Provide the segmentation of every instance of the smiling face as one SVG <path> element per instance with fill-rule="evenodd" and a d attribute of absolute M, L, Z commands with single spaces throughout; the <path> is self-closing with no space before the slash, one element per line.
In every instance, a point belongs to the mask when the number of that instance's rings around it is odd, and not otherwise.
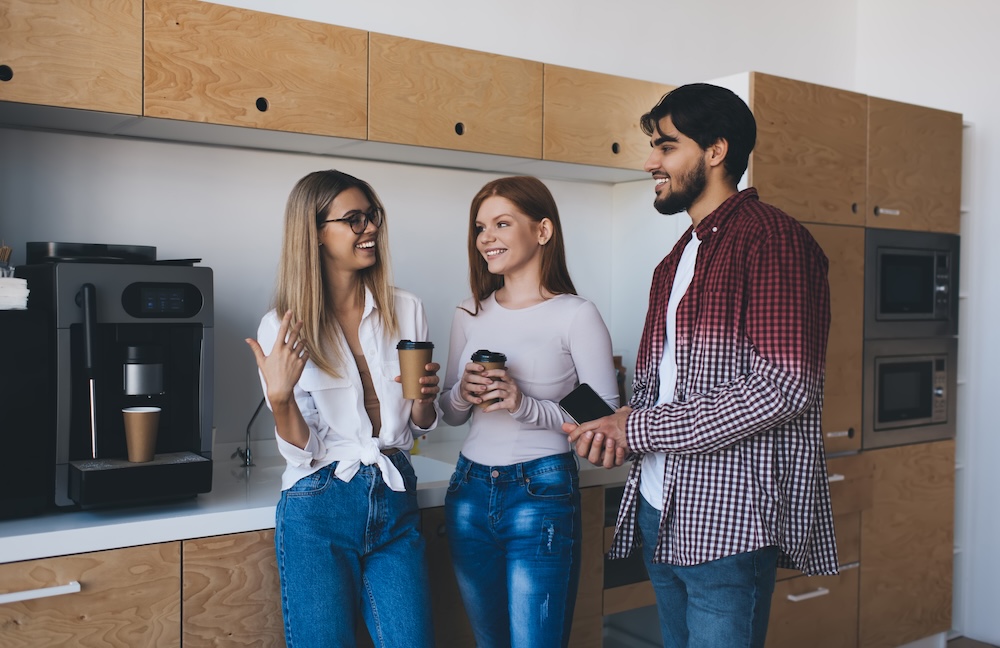
<path fill-rule="evenodd" d="M 327 222 L 320 225 L 319 237 L 325 267 L 330 271 L 356 272 L 374 265 L 377 261 L 377 247 L 378 229 L 373 222 L 368 221 L 362 233 L 356 234 L 347 220 L 333 222 Z M 362 191 L 355 187 L 350 187 L 338 194 L 329 207 L 325 220 L 330 221 L 357 216 L 364 218 L 363 214 L 370 214 L 373 207 Z"/>
<path fill-rule="evenodd" d="M 538 273 L 541 265 L 542 246 L 547 242 L 550 236 L 550 225 L 549 220 L 535 221 L 523 213 L 509 199 L 499 196 L 491 196 L 482 202 L 475 221 L 477 249 L 486 261 L 490 274 L 508 276 L 526 271 Z"/>
<path fill-rule="evenodd" d="M 695 141 L 679 132 L 674 126 L 671 118 L 667 116 L 660 120 L 650 139 L 652 150 L 643 168 L 654 177 L 656 197 L 653 205 L 661 214 L 674 214 L 688 210 L 704 194 L 707 184 L 705 152 Z"/>

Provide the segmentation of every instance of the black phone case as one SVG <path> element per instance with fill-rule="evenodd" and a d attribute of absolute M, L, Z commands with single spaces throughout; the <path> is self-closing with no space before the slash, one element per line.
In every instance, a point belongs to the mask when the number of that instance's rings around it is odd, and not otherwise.
<path fill-rule="evenodd" d="M 588 384 L 583 383 L 558 402 L 563 410 L 575 421 L 579 424 L 609 415 L 615 412 Z"/>

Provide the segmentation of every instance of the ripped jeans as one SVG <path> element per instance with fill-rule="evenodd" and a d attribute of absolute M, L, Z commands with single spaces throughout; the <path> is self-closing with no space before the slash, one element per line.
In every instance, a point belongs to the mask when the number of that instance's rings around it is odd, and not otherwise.
<path fill-rule="evenodd" d="M 445 500 L 447 534 L 458 584 L 479 648 L 548 648 L 567 646 L 579 579 L 581 536 L 581 509 L 576 456 L 569 452 L 512 465 L 491 467 L 475 463 L 460 455 Z"/>

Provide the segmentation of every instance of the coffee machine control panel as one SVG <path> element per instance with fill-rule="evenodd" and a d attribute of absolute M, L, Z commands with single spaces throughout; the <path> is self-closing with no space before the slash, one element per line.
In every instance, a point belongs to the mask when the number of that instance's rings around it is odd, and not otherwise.
<path fill-rule="evenodd" d="M 121 294 L 122 307 L 128 315 L 137 318 L 190 318 L 196 316 L 201 310 L 204 304 L 204 295 L 195 285 L 187 283 L 136 282 L 126 286 Z"/>

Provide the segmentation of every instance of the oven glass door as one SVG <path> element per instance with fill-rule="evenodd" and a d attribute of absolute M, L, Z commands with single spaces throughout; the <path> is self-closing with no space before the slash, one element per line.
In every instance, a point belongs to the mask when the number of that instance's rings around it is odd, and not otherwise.
<path fill-rule="evenodd" d="M 880 429 L 925 423 L 931 420 L 934 407 L 934 388 L 935 358 L 899 359 L 879 359 L 876 368 L 877 391 L 875 428 Z"/>
<path fill-rule="evenodd" d="M 879 319 L 909 319 L 919 315 L 931 318 L 935 315 L 936 284 L 935 279 L 935 251 L 901 250 L 886 250 L 881 251 L 879 255 L 878 315 Z"/>

